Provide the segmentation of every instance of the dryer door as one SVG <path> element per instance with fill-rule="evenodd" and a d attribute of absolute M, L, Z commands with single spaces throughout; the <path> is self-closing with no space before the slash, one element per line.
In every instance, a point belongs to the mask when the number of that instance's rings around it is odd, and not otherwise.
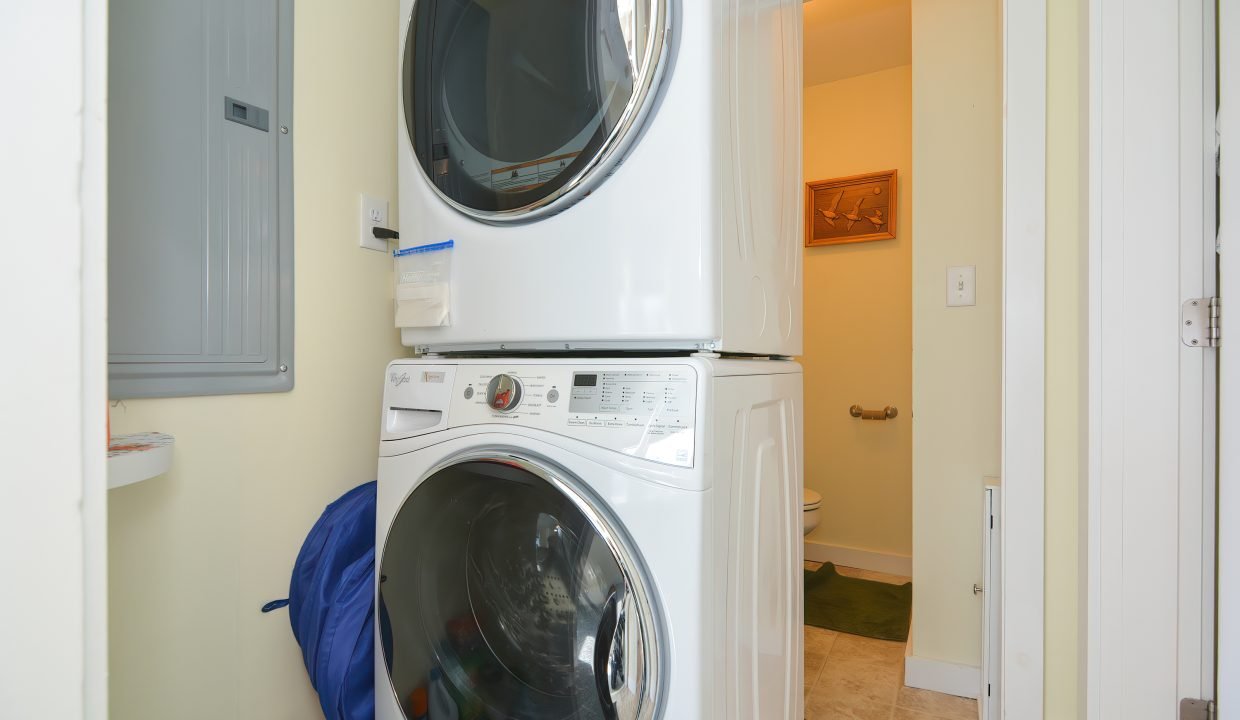
<path fill-rule="evenodd" d="M 659 626 L 641 562 L 616 527 L 570 476 L 550 465 L 503 453 L 464 456 L 436 470 L 415 488 L 394 518 L 381 558 L 379 591 L 381 644 L 393 692 L 406 717 L 413 718 L 414 695 L 428 694 L 434 718 L 436 707 L 461 720 L 644 720 L 655 716 L 660 684 Z"/>
<path fill-rule="evenodd" d="M 463 213 L 488 222 L 527 220 L 564 209 L 605 177 L 638 133 L 663 75 L 670 0 L 415 0 L 405 43 L 402 82 L 404 115 L 416 160 L 440 196 Z"/>

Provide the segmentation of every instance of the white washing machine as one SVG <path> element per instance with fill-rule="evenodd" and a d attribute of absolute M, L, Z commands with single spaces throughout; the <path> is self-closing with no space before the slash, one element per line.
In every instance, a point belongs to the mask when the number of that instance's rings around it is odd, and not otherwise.
<path fill-rule="evenodd" d="M 448 313 L 433 313 L 435 327 L 403 328 L 403 343 L 429 351 L 611 349 L 688 350 L 791 356 L 801 353 L 801 90 L 801 0 L 402 0 L 399 162 L 401 246 L 405 249 L 454 241 Z"/>
<path fill-rule="evenodd" d="M 417 694 L 461 720 L 800 720 L 803 716 L 801 486 L 801 373 L 795 362 L 684 359 L 560 359 L 398 360 L 387 369 L 378 478 L 376 720 L 408 720 Z"/>

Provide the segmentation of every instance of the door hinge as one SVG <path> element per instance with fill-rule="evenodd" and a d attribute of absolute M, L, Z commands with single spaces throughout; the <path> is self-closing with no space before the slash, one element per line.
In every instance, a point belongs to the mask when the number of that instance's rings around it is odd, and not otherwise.
<path fill-rule="evenodd" d="M 1185 301 L 1182 307 L 1182 340 L 1185 345 L 1192 347 L 1219 347 L 1221 343 L 1221 298 L 1213 298 L 1196 298 Z"/>
<path fill-rule="evenodd" d="M 1215 702 L 1196 699 L 1182 699 L 1180 705 L 1179 720 L 1217 720 L 1217 710 Z"/>

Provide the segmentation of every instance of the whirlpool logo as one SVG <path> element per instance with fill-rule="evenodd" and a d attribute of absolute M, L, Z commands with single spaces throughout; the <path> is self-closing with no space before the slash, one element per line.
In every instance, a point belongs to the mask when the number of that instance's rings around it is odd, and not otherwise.
<path fill-rule="evenodd" d="M 394 388 L 398 388 L 402 385 L 410 382 L 410 377 L 407 372 L 399 374 L 399 375 L 394 371 L 390 373 L 389 379 Z"/>

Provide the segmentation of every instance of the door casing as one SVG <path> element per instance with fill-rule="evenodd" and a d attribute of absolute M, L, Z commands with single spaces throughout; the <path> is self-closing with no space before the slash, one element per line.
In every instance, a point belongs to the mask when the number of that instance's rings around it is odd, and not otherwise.
<path fill-rule="evenodd" d="M 1219 352 L 1219 401 L 1220 405 L 1217 569 L 1217 700 L 1220 720 L 1240 719 L 1240 524 L 1240 428 L 1235 416 L 1240 410 L 1240 352 L 1225 346 Z M 1240 35 L 1240 9 L 1230 0 L 1218 2 L 1219 37 L 1230 39 L 1219 44 L 1219 133 L 1223 142 L 1219 185 L 1221 217 L 1220 242 L 1225 251 L 1220 254 L 1220 297 L 1240 298 L 1240 258 L 1235 254 L 1240 245 L 1240 220 L 1234 216 L 1240 212 L 1240 183 L 1230 179 L 1240 177 L 1240 152 L 1226 153 L 1227 138 L 1240 138 L 1240 55 L 1236 43 Z"/>
<path fill-rule="evenodd" d="M 1046 281 L 1047 0 L 1005 0 L 1003 16 L 1003 203 L 1003 316 L 1001 554 L 1001 714 L 1007 720 L 1042 720 L 1044 704 L 1045 608 L 1045 457 Z"/>

